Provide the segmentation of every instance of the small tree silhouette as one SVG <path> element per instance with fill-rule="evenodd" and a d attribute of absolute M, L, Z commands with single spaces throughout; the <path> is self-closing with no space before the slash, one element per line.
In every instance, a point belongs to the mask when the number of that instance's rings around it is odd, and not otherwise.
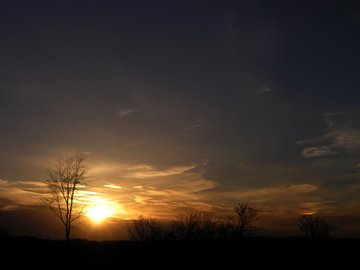
<path fill-rule="evenodd" d="M 310 215 L 304 215 L 299 218 L 299 229 L 303 234 L 305 237 L 313 239 L 325 239 L 330 237 L 331 229 L 331 228 L 328 223 L 320 218 L 321 217 Z"/>
<path fill-rule="evenodd" d="M 171 231 L 175 238 L 179 240 L 208 240 L 213 239 L 217 237 L 217 233 L 218 225 L 214 217 L 214 214 L 210 212 L 192 212 L 188 213 L 179 215 L 176 219 L 172 221 Z"/>
<path fill-rule="evenodd" d="M 129 230 L 131 240 L 137 241 L 148 242 L 152 242 L 159 241 L 163 240 L 164 236 L 165 235 L 164 230 L 160 222 L 154 218 L 142 216 L 140 216 L 135 220 L 128 224 L 128 232 Z"/>
<path fill-rule="evenodd" d="M 257 208 L 247 203 L 239 203 L 234 209 L 236 215 L 232 221 L 234 226 L 235 232 L 235 236 L 240 238 L 244 236 L 244 235 L 252 230 L 253 230 L 254 226 L 253 225 L 257 218 L 259 212 Z"/>
<path fill-rule="evenodd" d="M 48 174 L 49 178 L 46 182 L 48 191 L 42 198 L 45 204 L 57 217 L 62 224 L 64 229 L 66 240 L 69 241 L 74 222 L 78 220 L 82 216 L 83 212 L 81 206 L 78 201 L 78 192 L 86 183 L 86 177 L 87 169 L 84 163 L 85 157 L 83 154 L 77 153 L 77 154 L 60 159 L 58 161 L 56 165 L 48 170 Z"/>

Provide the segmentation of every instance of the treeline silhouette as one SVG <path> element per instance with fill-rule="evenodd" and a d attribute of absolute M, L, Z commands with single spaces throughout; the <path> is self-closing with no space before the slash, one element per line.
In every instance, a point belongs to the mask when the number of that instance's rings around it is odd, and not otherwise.
<path fill-rule="evenodd" d="M 224 218 L 218 216 L 213 212 L 202 212 L 196 211 L 185 213 L 179 215 L 169 223 L 165 223 L 152 217 L 140 216 L 128 224 L 128 229 L 131 240 L 135 241 L 144 242 L 171 241 L 216 240 L 239 239 L 249 235 L 252 231 L 256 230 L 255 223 L 259 214 L 258 208 L 247 203 L 240 203 L 235 206 L 233 215 Z M 317 239 L 326 239 L 330 237 L 332 228 L 326 221 L 317 216 L 309 215 L 304 215 L 299 217 L 299 230 L 304 238 Z"/>
<path fill-rule="evenodd" d="M 88 269 L 130 269 L 156 267 L 156 269 L 177 269 L 198 268 L 202 269 L 213 268 L 225 269 L 244 268 L 249 262 L 252 267 L 271 266 L 292 268 L 295 262 L 298 267 L 308 267 L 308 265 L 326 268 L 334 265 L 334 261 L 341 262 L 342 269 L 347 269 L 354 264 L 357 252 L 353 247 L 358 246 L 359 241 L 355 239 L 324 239 L 330 237 L 330 226 L 317 216 L 304 216 L 299 218 L 299 231 L 303 233 L 303 237 L 278 238 L 274 237 L 253 237 L 252 232 L 257 230 L 256 221 L 260 212 L 253 206 L 241 203 L 236 206 L 232 216 L 224 218 L 208 212 L 192 212 L 180 215 L 167 223 L 150 217 L 141 216 L 129 223 L 129 230 L 132 241 L 93 241 L 74 239 L 68 241 L 39 239 L 31 237 L 17 236 L 11 236 L 4 230 L 0 230 L 0 252 L 3 265 L 9 265 L 11 269 L 35 267 L 39 269 L 49 269 L 54 267 Z M 318 239 L 323 241 L 307 241 L 307 238 Z"/>
<path fill-rule="evenodd" d="M 196 211 L 178 215 L 176 219 L 172 220 L 169 224 L 165 224 L 153 218 L 142 216 L 130 223 L 129 222 L 128 228 L 131 240 L 148 242 L 166 240 L 179 240 L 183 241 L 200 240 L 212 240 L 219 239 L 240 238 L 250 231 L 254 228 L 253 224 L 257 217 L 259 209 L 247 203 L 239 203 L 234 209 L 234 215 L 226 218 L 220 218 L 211 212 L 202 212 Z"/>

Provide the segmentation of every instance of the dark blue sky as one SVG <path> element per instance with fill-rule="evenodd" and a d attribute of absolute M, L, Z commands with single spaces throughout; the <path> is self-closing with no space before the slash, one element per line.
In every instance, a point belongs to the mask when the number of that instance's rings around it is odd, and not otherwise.
<path fill-rule="evenodd" d="M 40 181 L 46 178 L 46 169 L 58 156 L 77 151 L 88 153 L 88 162 L 97 181 L 119 185 L 150 186 L 165 194 L 157 201 L 166 201 L 169 211 L 207 207 L 226 207 L 240 200 L 248 200 L 258 204 L 271 216 L 293 215 L 302 211 L 316 212 L 334 219 L 340 216 L 359 217 L 360 123 L 360 90 L 358 80 L 360 57 L 360 4 L 355 1 L 77 1 L 0 1 L 0 176 L 3 193 L 0 197 L 0 208 L 5 209 L 10 205 L 22 208 L 21 204 L 4 191 L 22 187 L 19 181 Z M 182 206 L 166 199 L 166 191 L 189 186 L 183 193 L 193 197 L 184 196 Z M 145 190 L 140 194 L 132 194 L 145 199 L 156 198 Z M 123 197 L 111 195 L 126 207 Z M 139 174 L 123 173 L 133 167 Z M 153 208 L 149 213 L 157 215 Z"/>

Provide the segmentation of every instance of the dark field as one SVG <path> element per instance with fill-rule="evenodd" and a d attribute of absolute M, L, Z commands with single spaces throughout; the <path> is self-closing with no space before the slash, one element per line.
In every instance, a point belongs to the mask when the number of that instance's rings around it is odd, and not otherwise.
<path fill-rule="evenodd" d="M 1 263 L 10 266 L 2 269 L 11 269 L 19 267 L 36 267 L 34 269 L 58 268 L 67 269 L 131 269 L 143 267 L 149 268 L 184 269 L 196 267 L 202 269 L 206 268 L 217 269 L 249 269 L 261 267 L 280 267 L 286 269 L 290 269 L 302 267 L 321 268 L 333 266 L 343 269 L 356 269 L 358 258 L 360 241 L 356 239 L 340 239 L 317 241 L 295 238 L 278 239 L 274 238 L 246 238 L 238 240 L 175 242 L 168 242 L 146 243 L 123 241 L 100 242 L 81 240 L 73 240 L 68 243 L 64 241 L 46 240 L 27 237 L 10 237 L 1 239 Z"/>

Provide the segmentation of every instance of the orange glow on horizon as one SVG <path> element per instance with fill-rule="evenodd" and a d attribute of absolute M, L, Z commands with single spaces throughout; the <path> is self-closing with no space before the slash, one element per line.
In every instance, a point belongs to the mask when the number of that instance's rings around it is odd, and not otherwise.
<path fill-rule="evenodd" d="M 310 216 L 315 214 L 317 212 L 309 210 L 305 210 L 301 212 L 301 215 L 306 216 Z"/>

